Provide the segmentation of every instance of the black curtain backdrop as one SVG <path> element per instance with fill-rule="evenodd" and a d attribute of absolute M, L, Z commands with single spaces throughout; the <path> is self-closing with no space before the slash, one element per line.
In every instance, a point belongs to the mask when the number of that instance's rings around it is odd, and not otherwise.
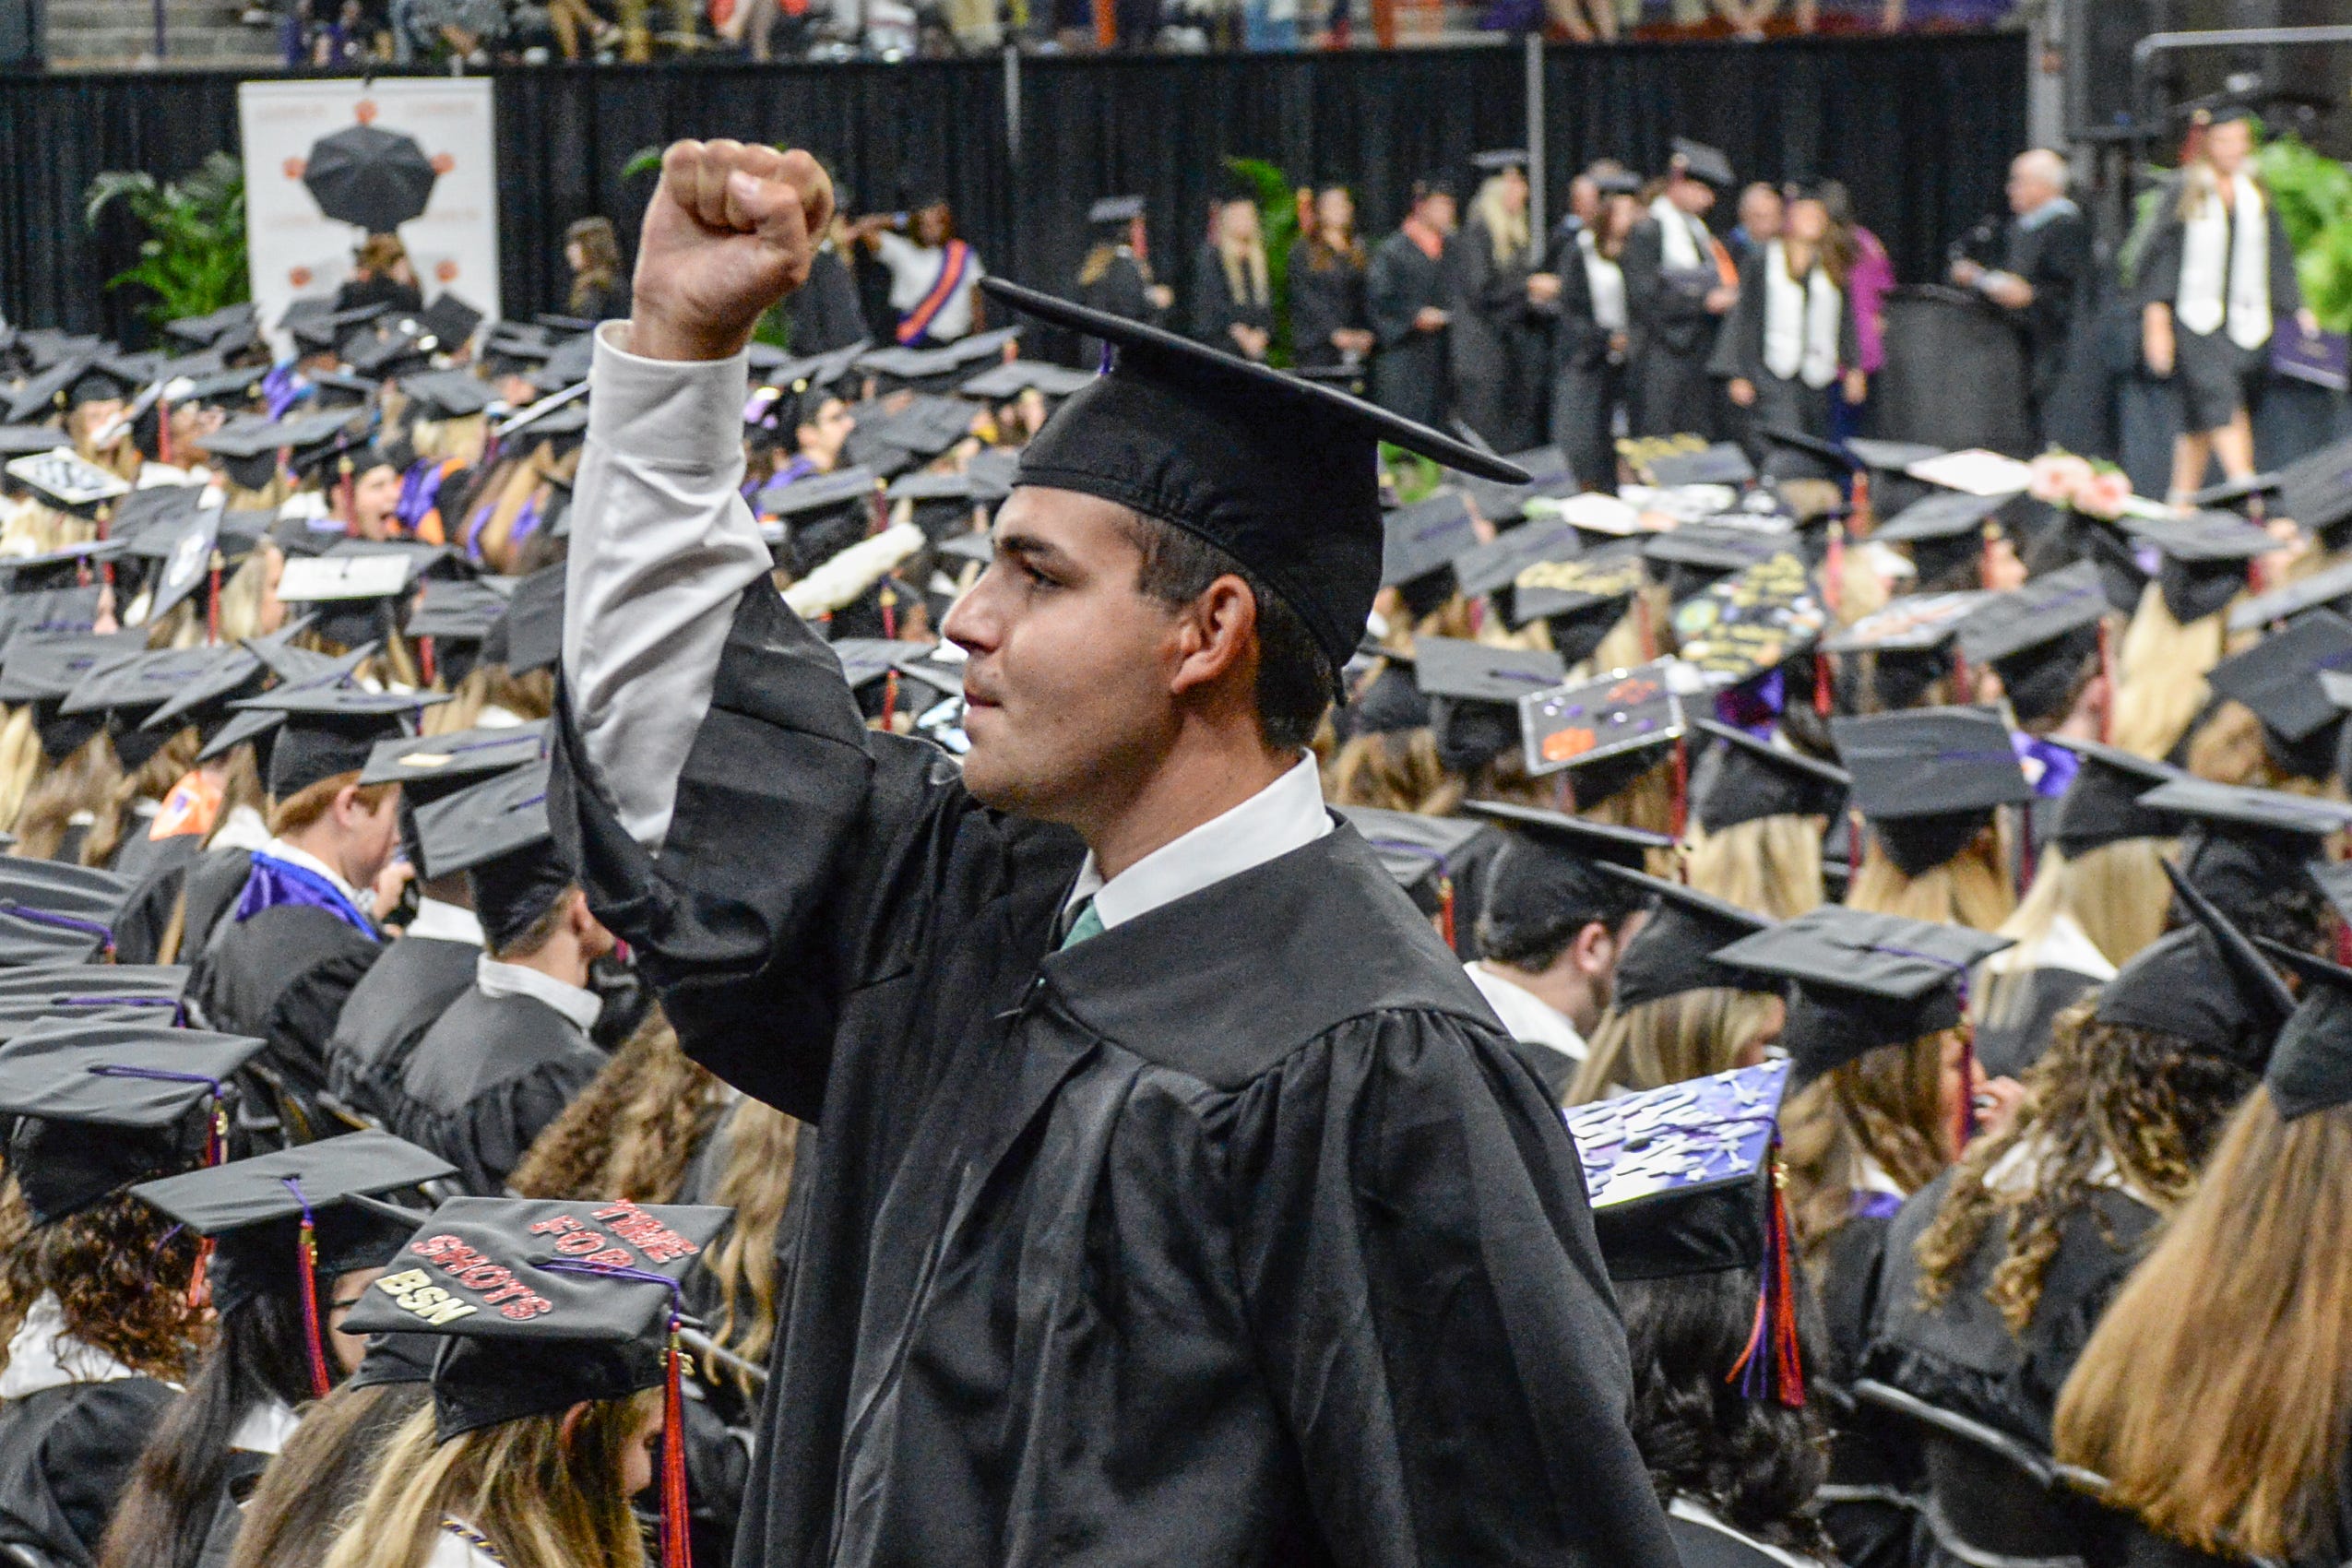
<path fill-rule="evenodd" d="M 518 68 L 495 74 L 503 289 L 510 315 L 562 307 L 561 232 L 576 218 L 603 213 L 633 238 L 653 180 L 621 176 L 633 153 L 680 137 L 731 137 L 805 146 L 824 159 L 856 211 L 895 209 L 924 191 L 944 191 L 990 269 L 1051 288 L 1067 287 L 1085 251 L 1084 209 L 1099 195 L 1140 193 L 1148 197 L 1156 269 L 1182 291 L 1229 156 L 1273 161 L 1296 183 L 1340 180 L 1355 187 L 1368 235 L 1393 226 L 1415 175 L 1443 169 L 1467 182 L 1472 152 L 1526 141 L 1523 51 L 1502 47 L 1333 54 L 1023 59 L 1018 159 L 1007 133 L 1004 64 L 996 59 L 879 65 Z M 1550 211 L 1560 213 L 1573 170 L 1603 154 L 1657 171 L 1673 133 L 1721 145 L 1742 178 L 1840 177 L 1908 280 L 1932 276 L 1947 242 L 2001 204 L 2004 164 L 2024 144 L 2026 68 L 2023 35 L 1550 49 L 1544 69 Z M 85 190 L 101 171 L 139 168 L 167 178 L 238 142 L 235 76 L 168 72 L 114 76 L 0 75 L 0 308 L 11 322 L 141 338 L 133 291 L 100 288 L 136 257 L 137 230 L 119 211 L 90 231 L 81 218 Z"/>

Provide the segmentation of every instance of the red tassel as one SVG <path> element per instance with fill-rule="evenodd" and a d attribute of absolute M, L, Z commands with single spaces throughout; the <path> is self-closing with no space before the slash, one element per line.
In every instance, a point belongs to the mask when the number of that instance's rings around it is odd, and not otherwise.
<path fill-rule="evenodd" d="M 1442 935 L 1448 948 L 1454 948 L 1456 944 L 1455 916 L 1455 896 L 1454 885 L 1450 875 L 1440 874 L 1440 895 L 1441 906 L 1440 916 Z"/>
<path fill-rule="evenodd" d="M 208 1265 L 213 1250 L 213 1243 L 210 1238 L 200 1238 L 187 1293 L 187 1307 L 192 1313 L 201 1310 L 207 1301 L 208 1282 Z"/>
<path fill-rule="evenodd" d="M 1834 707 L 1831 664 L 1832 656 L 1817 648 L 1812 655 L 1814 672 L 1814 706 L 1817 715 L 1824 719 L 1830 717 Z"/>
<path fill-rule="evenodd" d="M 1686 742 L 1679 736 L 1673 743 L 1672 759 L 1672 778 L 1669 834 L 1679 846 L 1685 831 L 1689 775 Z"/>
<path fill-rule="evenodd" d="M 323 1340 L 325 1326 L 320 1314 L 317 1295 L 317 1251 L 313 1218 L 306 1210 L 301 1224 L 298 1241 L 298 1260 L 301 1299 L 304 1325 L 304 1341 L 314 1397 L 323 1398 L 331 1391 L 332 1382 L 327 1369 Z"/>
<path fill-rule="evenodd" d="M 423 680 L 427 686 L 433 685 L 437 678 L 436 672 L 435 638 L 432 636 L 425 636 L 419 639 L 419 651 L 422 668 Z"/>
<path fill-rule="evenodd" d="M 1785 1198 L 1785 1174 L 1775 1147 L 1771 1170 L 1764 1256 L 1760 1267 L 1760 1289 L 1751 1336 L 1724 1381 L 1738 1384 L 1744 1397 L 1769 1397 L 1788 1408 L 1802 1408 L 1807 1397 L 1794 1306 L 1793 1267 Z"/>
<path fill-rule="evenodd" d="M 171 411 L 169 401 L 159 396 L 154 407 L 158 421 L 158 461 L 168 466 L 173 462 L 170 421 Z"/>
<path fill-rule="evenodd" d="M 661 1526 L 662 1568 L 693 1568 L 688 1525 L 689 1506 L 684 1445 L 682 1382 L 682 1359 L 679 1318 L 671 1316 L 666 1358 L 661 1490 Z"/>
<path fill-rule="evenodd" d="M 207 619 L 208 646 L 218 646 L 220 640 L 220 601 L 222 558 L 217 550 L 211 556 L 208 570 L 208 599 Z"/>
<path fill-rule="evenodd" d="M 1850 502 L 1850 511 L 1856 538 L 1866 538 L 1874 529 L 1873 499 L 1871 476 L 1867 470 L 1860 470 L 1854 475 Z"/>

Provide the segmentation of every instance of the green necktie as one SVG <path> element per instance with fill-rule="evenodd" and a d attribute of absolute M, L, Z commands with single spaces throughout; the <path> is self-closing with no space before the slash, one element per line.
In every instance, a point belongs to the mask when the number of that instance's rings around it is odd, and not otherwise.
<path fill-rule="evenodd" d="M 1098 912 L 1093 898 L 1089 897 L 1082 906 L 1078 915 L 1060 944 L 1062 949 L 1066 949 L 1102 932 L 1105 927 Z"/>

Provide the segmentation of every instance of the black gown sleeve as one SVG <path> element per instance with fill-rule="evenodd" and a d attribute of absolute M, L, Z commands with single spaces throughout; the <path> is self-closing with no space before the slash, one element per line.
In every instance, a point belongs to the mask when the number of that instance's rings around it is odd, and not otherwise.
<path fill-rule="evenodd" d="M 144 1377 L 80 1385 L 31 1396 L 31 1400 L 61 1400 L 65 1408 L 51 1414 L 29 1449 L 4 1455 L 11 1476 L 0 1491 L 0 1541 L 23 1541 L 63 1568 L 94 1568 L 101 1541 L 149 1435 L 176 1395 L 162 1382 Z"/>
<path fill-rule="evenodd" d="M 2293 247 L 2275 199 L 2265 200 L 2269 233 L 2267 246 L 2270 273 L 2268 287 L 2274 318 L 2283 319 L 2293 316 L 2304 306 Z"/>
<path fill-rule="evenodd" d="M 1411 249 L 1410 242 L 1394 235 L 1375 251 L 1367 272 L 1366 290 L 1368 315 L 1381 347 L 1389 348 L 1404 342 L 1415 336 L 1414 318 L 1422 307 L 1436 303 L 1425 297 L 1408 270 L 1408 259 L 1404 253 Z"/>
<path fill-rule="evenodd" d="M 1719 379 L 1745 379 L 1753 384 L 1763 375 L 1764 298 L 1763 268 L 1765 254 L 1759 250 L 1740 262 L 1739 299 L 1723 320 L 1708 365 L 1709 374 Z M 1842 312 L 1841 348 L 1851 332 L 1851 306 Z"/>
<path fill-rule="evenodd" d="M 1600 1262 L 1573 1147 L 1538 1085 L 1500 1039 L 1450 1016 L 1390 1012 L 1357 1020 L 1290 1055 L 1236 1095 L 1228 1149 L 1231 1187 L 1242 1207 L 1233 1232 L 1243 1302 L 1276 1406 L 1296 1444 L 1319 1531 L 1339 1564 L 1588 1563 L 1636 1568 L 1676 1562 L 1626 1420 L 1632 1377 L 1612 1290 Z"/>
<path fill-rule="evenodd" d="M 2185 243 L 2185 227 L 2177 213 L 2178 196 L 2176 188 L 2168 187 L 2163 195 L 2164 209 L 2140 257 L 2137 277 L 2137 291 L 2140 304 L 2161 303 L 2169 308 L 2177 303 Z"/>

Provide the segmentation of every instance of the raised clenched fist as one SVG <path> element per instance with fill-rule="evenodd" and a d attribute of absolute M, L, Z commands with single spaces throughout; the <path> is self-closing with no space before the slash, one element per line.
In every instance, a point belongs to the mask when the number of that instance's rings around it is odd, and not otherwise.
<path fill-rule="evenodd" d="M 829 178 L 810 154 L 724 140 L 676 142 L 664 154 L 660 181 L 644 220 L 633 289 L 632 351 L 654 359 L 722 359 L 742 351 L 765 311 L 805 280 L 814 251 L 832 218 L 833 200 Z"/>

